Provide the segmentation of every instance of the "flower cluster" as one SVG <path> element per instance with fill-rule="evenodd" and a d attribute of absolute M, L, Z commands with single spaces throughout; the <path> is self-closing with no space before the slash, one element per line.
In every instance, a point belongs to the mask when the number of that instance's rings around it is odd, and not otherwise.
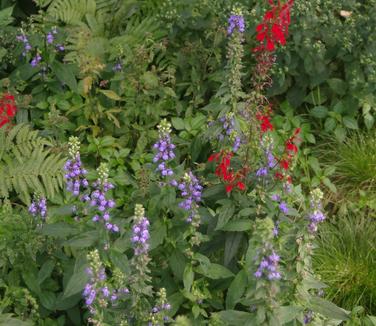
<path fill-rule="evenodd" d="M 171 141 L 171 136 L 170 138 L 171 130 L 171 124 L 165 119 L 158 125 L 159 133 L 159 137 L 158 141 L 154 144 L 153 148 L 157 150 L 157 152 L 154 157 L 153 160 L 154 163 L 159 163 L 157 170 L 160 171 L 161 175 L 164 177 L 173 175 L 173 170 L 167 167 L 166 162 L 170 160 L 175 158 L 175 152 L 174 154 L 175 145 Z"/>
<path fill-rule="evenodd" d="M 308 229 L 310 233 L 314 233 L 316 232 L 318 228 L 318 224 L 324 221 L 325 220 L 325 216 L 322 211 L 322 206 L 321 201 L 323 197 L 323 194 L 321 190 L 317 188 L 311 191 L 311 208 L 312 210 L 309 216 L 310 223 L 309 224 Z"/>
<path fill-rule="evenodd" d="M 90 265 L 86 270 L 87 275 L 89 276 L 89 280 L 84 289 L 83 294 L 86 306 L 87 306 L 91 315 L 91 320 L 97 319 L 101 319 L 103 316 L 96 310 L 106 308 L 110 303 L 113 307 L 121 296 L 129 294 L 128 288 L 115 289 L 111 289 L 110 285 L 106 283 L 107 279 L 107 276 L 103 265 L 100 259 L 99 255 L 98 250 L 93 250 L 95 251 L 90 252 L 87 257 Z"/>
<path fill-rule="evenodd" d="M 285 143 L 285 151 L 282 156 L 282 157 L 279 161 L 279 167 L 281 168 L 281 172 L 276 172 L 275 177 L 276 175 L 276 179 L 280 180 L 284 180 L 289 184 L 291 184 L 292 180 L 291 176 L 288 174 L 288 170 L 290 169 L 292 162 L 298 151 L 297 143 L 301 140 L 297 138 L 301 130 L 300 128 L 297 128 L 294 132 L 293 136 L 288 139 Z"/>
<path fill-rule="evenodd" d="M 276 48 L 276 44 L 279 44 L 283 46 L 286 44 L 286 38 L 288 35 L 288 28 L 290 24 L 290 10 L 293 4 L 293 0 L 289 0 L 285 3 L 283 3 L 279 0 L 275 5 L 273 0 L 268 0 L 272 8 L 266 12 L 263 18 L 263 22 L 256 26 L 256 30 L 257 34 L 256 38 L 261 44 L 254 49 L 255 52 L 262 51 L 274 52 Z"/>
<path fill-rule="evenodd" d="M 71 136 L 68 143 L 69 149 L 69 153 L 70 159 L 66 163 L 64 167 L 66 173 L 65 175 L 67 191 L 72 193 L 74 196 L 78 196 L 80 194 L 80 190 L 81 186 L 86 189 L 89 185 L 89 184 L 85 176 L 88 172 L 82 167 L 82 163 L 80 157 L 80 142 L 77 137 Z"/>
<path fill-rule="evenodd" d="M 102 221 L 108 231 L 119 232 L 119 228 L 116 224 L 110 223 L 110 215 L 109 210 L 115 207 L 115 201 L 111 199 L 106 199 L 106 194 L 109 190 L 114 188 L 114 185 L 108 182 L 108 174 L 109 172 L 106 164 L 102 163 L 97 170 L 99 175 L 98 180 L 93 183 L 94 190 L 92 191 L 90 195 L 83 195 L 82 200 L 89 203 L 91 207 L 95 208 L 97 212 L 92 219 L 94 222 L 98 222 Z"/>
<path fill-rule="evenodd" d="M 245 29 L 245 25 L 244 18 L 240 9 L 235 9 L 232 13 L 228 21 L 228 25 L 227 32 L 228 35 L 232 35 L 234 31 L 235 30 L 236 30 L 241 33 L 244 33 Z"/>
<path fill-rule="evenodd" d="M 274 129 L 273 126 L 270 121 L 270 115 L 268 114 L 264 114 L 258 113 L 257 115 L 256 113 L 256 117 L 260 122 L 260 126 L 261 134 L 265 133 Z"/>
<path fill-rule="evenodd" d="M 58 33 L 57 29 L 58 28 L 54 27 L 47 33 L 46 38 L 46 42 L 51 45 L 53 44 L 55 40 L 55 37 Z M 64 51 L 65 49 L 64 45 L 60 44 L 55 44 L 55 47 L 57 51 Z"/>
<path fill-rule="evenodd" d="M 192 218 L 198 207 L 198 204 L 201 200 L 202 191 L 203 187 L 200 185 L 199 181 L 195 175 L 191 171 L 184 174 L 183 181 L 178 184 L 177 187 L 179 190 L 182 197 L 183 197 L 183 202 L 179 203 L 179 207 L 191 213 L 188 219 L 189 223 L 192 219 Z"/>
<path fill-rule="evenodd" d="M 232 152 L 228 152 L 222 151 L 223 152 L 213 154 L 209 157 L 208 161 L 210 162 L 214 161 L 219 163 L 216 168 L 215 173 L 225 183 L 226 187 L 226 192 L 228 193 L 232 191 L 235 186 L 240 190 L 245 190 L 246 186 L 242 180 L 243 180 L 246 174 L 245 168 L 235 173 L 231 167 L 231 160 L 234 154 Z"/>
<path fill-rule="evenodd" d="M 24 47 L 24 51 L 22 52 L 22 56 L 26 56 L 29 51 L 31 51 L 32 47 L 30 44 L 28 39 L 26 35 L 22 30 L 21 33 L 21 34 L 16 36 L 16 38 L 18 41 L 23 43 Z"/>
<path fill-rule="evenodd" d="M 47 205 L 46 198 L 42 198 L 35 198 L 32 202 L 28 209 L 29 213 L 34 217 L 38 217 L 39 216 L 42 220 L 46 220 L 47 214 Z"/>
<path fill-rule="evenodd" d="M 166 313 L 171 309 L 171 305 L 167 302 L 166 294 L 166 290 L 162 287 L 159 292 L 157 294 L 158 298 L 158 302 L 157 303 L 152 309 L 149 318 L 148 326 L 152 326 L 163 325 L 169 320 L 168 316 L 166 316 Z"/>
<path fill-rule="evenodd" d="M 9 123 L 11 119 L 15 116 L 17 109 L 16 105 L 15 104 L 15 99 L 13 95 L 6 93 L 0 98 L 0 128 Z"/>
<path fill-rule="evenodd" d="M 150 221 L 144 216 L 145 215 L 145 211 L 142 205 L 136 203 L 135 210 L 135 219 L 132 231 L 131 241 L 134 248 L 134 254 L 137 256 L 147 253 L 149 249 L 149 237 L 150 239 L 149 230 Z"/>
<path fill-rule="evenodd" d="M 267 277 L 268 280 L 277 280 L 281 279 L 281 275 L 278 269 L 278 265 L 280 260 L 279 254 L 278 256 L 273 250 L 271 254 L 271 255 L 264 257 L 261 261 L 256 272 L 255 271 L 254 275 L 256 278 L 260 278 L 263 276 Z"/>

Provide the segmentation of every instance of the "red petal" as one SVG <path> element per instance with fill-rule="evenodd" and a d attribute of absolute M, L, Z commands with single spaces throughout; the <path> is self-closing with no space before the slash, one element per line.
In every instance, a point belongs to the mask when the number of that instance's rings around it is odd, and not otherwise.
<path fill-rule="evenodd" d="M 233 185 L 226 185 L 226 193 L 228 193 L 232 191 L 233 187 Z"/>
<path fill-rule="evenodd" d="M 266 49 L 271 52 L 275 50 L 275 47 L 273 42 L 269 39 L 267 39 L 267 44 Z"/>
<path fill-rule="evenodd" d="M 245 184 L 242 182 L 238 182 L 237 185 L 237 187 L 241 190 L 245 190 Z"/>

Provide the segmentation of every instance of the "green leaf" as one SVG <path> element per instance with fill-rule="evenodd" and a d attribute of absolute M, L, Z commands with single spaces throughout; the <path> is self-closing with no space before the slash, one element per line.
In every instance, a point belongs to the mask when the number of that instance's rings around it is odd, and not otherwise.
<path fill-rule="evenodd" d="M 176 117 L 173 117 L 171 120 L 171 122 L 173 126 L 176 130 L 184 130 L 185 128 L 184 120 L 180 118 Z"/>
<path fill-rule="evenodd" d="M 328 113 L 328 109 L 326 107 L 322 106 L 317 106 L 310 110 L 310 114 L 314 117 L 321 119 L 326 117 Z"/>
<path fill-rule="evenodd" d="M 252 222 L 249 220 L 234 220 L 236 221 L 231 221 L 221 228 L 221 230 L 225 231 L 238 232 L 246 231 L 251 229 L 252 227 Z"/>
<path fill-rule="evenodd" d="M 222 279 L 232 277 L 235 275 L 229 270 L 225 267 L 219 264 L 212 263 L 204 269 L 202 265 L 200 265 L 196 270 L 197 272 L 209 278 L 214 279 Z"/>
<path fill-rule="evenodd" d="M 337 126 L 337 128 L 335 130 L 335 135 L 337 139 L 339 142 L 343 142 L 345 140 L 346 136 L 346 131 L 343 127 L 339 126 Z"/>
<path fill-rule="evenodd" d="M 191 287 L 193 283 L 194 277 L 194 273 L 191 265 L 186 265 L 185 269 L 184 270 L 183 279 L 184 287 L 186 291 L 190 292 Z"/>
<path fill-rule="evenodd" d="M 231 232 L 227 234 L 226 235 L 225 242 L 224 261 L 224 265 L 227 266 L 229 265 L 231 261 L 235 256 L 238 252 L 239 247 L 242 239 L 243 239 L 243 233 Z"/>
<path fill-rule="evenodd" d="M 8 313 L 4 314 L 3 312 L 1 315 L 0 313 L 0 325 L 5 326 L 32 326 L 34 322 L 30 321 L 23 321 L 12 317 L 12 314 Z"/>
<path fill-rule="evenodd" d="M 71 239 L 64 242 L 64 245 L 76 248 L 84 248 L 92 246 L 98 238 L 98 232 L 96 231 L 88 231 L 86 232 L 81 234 Z"/>
<path fill-rule="evenodd" d="M 330 117 L 325 120 L 325 122 L 324 127 L 326 132 L 330 132 L 333 131 L 336 126 L 336 120 L 331 117 Z"/>
<path fill-rule="evenodd" d="M 38 283 L 41 284 L 42 284 L 44 280 L 48 278 L 51 274 L 55 266 L 55 262 L 53 260 L 49 260 L 44 263 L 39 271 L 38 276 Z"/>
<path fill-rule="evenodd" d="M 325 316 L 326 317 L 331 318 L 337 320 L 349 320 L 349 313 L 335 305 L 335 304 L 329 301 L 316 297 L 312 297 L 308 305 L 310 309 Z"/>
<path fill-rule="evenodd" d="M 374 123 L 374 117 L 370 114 L 368 113 L 364 115 L 364 122 L 368 130 L 369 130 L 373 127 Z"/>
<path fill-rule="evenodd" d="M 78 232 L 77 228 L 73 226 L 63 222 L 58 222 L 60 223 L 48 224 L 43 225 L 43 227 L 41 231 L 42 234 L 49 236 L 60 238 L 66 238 L 67 236 L 76 234 Z"/>
<path fill-rule="evenodd" d="M 236 275 L 236 276 L 230 285 L 230 286 L 227 293 L 226 300 L 226 309 L 232 309 L 234 308 L 236 304 L 244 293 L 246 289 L 248 278 L 247 272 L 243 269 Z"/>
<path fill-rule="evenodd" d="M 282 325 L 290 322 L 297 318 L 304 310 L 302 307 L 296 306 L 282 306 L 278 308 L 277 307 L 276 314 L 278 316 L 278 320 Z"/>
<path fill-rule="evenodd" d="M 40 288 L 36 271 L 34 268 L 30 268 L 30 270 L 27 270 L 22 273 L 23 278 L 28 288 L 32 291 L 37 294 L 40 294 L 41 292 L 41 288 Z"/>
<path fill-rule="evenodd" d="M 338 192 L 337 191 L 336 187 L 335 186 L 330 180 L 329 178 L 325 177 L 323 177 L 322 180 L 325 186 L 326 186 L 334 193 Z"/>
<path fill-rule="evenodd" d="M 358 125 L 357 121 L 352 117 L 347 116 L 343 117 L 343 122 L 344 124 L 347 128 L 356 130 L 358 129 Z"/>
<path fill-rule="evenodd" d="M 6 8 L 0 11 L 0 26 L 5 26 L 11 24 L 13 20 L 12 14 L 13 12 L 13 7 L 15 6 L 11 6 L 11 7 Z"/>
<path fill-rule="evenodd" d="M 231 205 L 224 206 L 220 208 L 218 216 L 218 221 L 215 230 L 221 230 L 223 226 L 227 224 L 227 223 L 233 216 L 235 211 L 235 207 L 234 206 L 230 204 Z"/>
<path fill-rule="evenodd" d="M 116 250 L 113 250 L 113 248 L 110 252 L 110 256 L 111 260 L 115 267 L 119 268 L 124 274 L 130 274 L 131 272 L 128 259 L 126 255 Z"/>
<path fill-rule="evenodd" d="M 114 91 L 110 90 L 98 90 L 107 97 L 111 99 L 116 101 L 120 101 L 122 100 L 120 96 L 115 93 Z"/>
<path fill-rule="evenodd" d="M 220 319 L 221 318 L 228 326 L 238 326 L 246 324 L 253 325 L 249 323 L 254 319 L 254 314 L 252 314 L 247 312 L 232 310 L 227 310 L 219 312 Z"/>
<path fill-rule="evenodd" d="M 89 278 L 84 268 L 80 268 L 72 274 L 66 286 L 62 299 L 65 299 L 70 297 L 80 292 L 84 289 L 86 283 L 88 282 Z"/>
<path fill-rule="evenodd" d="M 77 82 L 71 66 L 66 64 L 63 64 L 57 61 L 54 61 L 51 65 L 52 72 L 53 71 L 56 75 L 56 76 L 59 80 L 61 82 L 67 85 L 72 91 L 76 92 L 77 90 Z"/>
<path fill-rule="evenodd" d="M 347 87 L 346 86 L 346 82 L 340 79 L 336 78 L 331 78 L 333 79 L 328 79 L 328 81 L 327 81 L 331 90 L 332 90 L 337 94 L 341 95 L 345 95 Z"/>
<path fill-rule="evenodd" d="M 52 291 L 48 291 L 44 290 L 39 294 L 39 298 L 40 300 L 42 305 L 46 308 L 50 310 L 55 310 L 56 299 L 56 295 Z"/>

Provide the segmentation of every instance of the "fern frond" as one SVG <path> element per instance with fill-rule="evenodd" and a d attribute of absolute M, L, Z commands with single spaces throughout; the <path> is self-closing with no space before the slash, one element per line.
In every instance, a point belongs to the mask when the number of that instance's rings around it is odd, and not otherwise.
<path fill-rule="evenodd" d="M 47 197 L 53 197 L 63 185 L 63 169 L 64 161 L 60 155 L 51 153 L 51 143 L 46 139 L 39 136 L 37 131 L 31 130 L 29 126 L 24 124 L 16 125 L 7 135 L 5 130 L 0 129 L 0 145 L 0 197 L 9 197 L 12 192 L 15 192 L 23 202 L 30 204 L 31 194 L 35 192 Z"/>
<path fill-rule="evenodd" d="M 64 23 L 69 24 L 77 24 L 81 22 L 83 18 L 86 14 L 90 14 L 94 15 L 96 10 L 96 4 L 95 0 L 54 0 L 47 9 L 47 13 L 54 18 Z"/>

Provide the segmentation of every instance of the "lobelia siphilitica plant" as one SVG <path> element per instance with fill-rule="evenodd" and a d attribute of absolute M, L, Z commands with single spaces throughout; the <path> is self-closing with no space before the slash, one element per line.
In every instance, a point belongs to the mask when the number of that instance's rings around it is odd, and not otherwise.
<path fill-rule="evenodd" d="M 61 41 L 63 37 L 55 25 L 49 29 L 42 32 L 33 28 L 28 28 L 31 32 L 27 34 L 23 28 L 20 29 L 20 33 L 16 36 L 16 40 L 22 45 L 22 50 L 21 55 L 30 65 L 33 68 L 39 69 L 41 75 L 45 75 L 48 71 L 56 56 L 65 51 L 65 46 Z M 33 39 L 33 42 L 29 41 Z"/>

